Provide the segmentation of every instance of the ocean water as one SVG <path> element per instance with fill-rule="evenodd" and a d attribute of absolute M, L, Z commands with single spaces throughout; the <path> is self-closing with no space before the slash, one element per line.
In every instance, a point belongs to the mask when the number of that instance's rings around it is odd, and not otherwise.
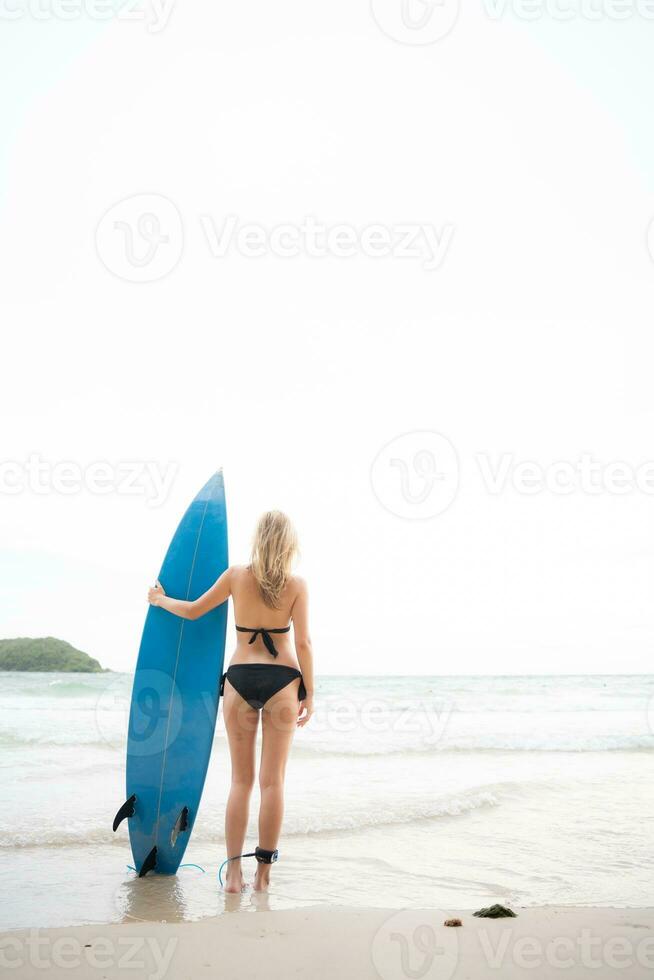
<path fill-rule="evenodd" d="M 471 909 L 497 901 L 522 906 L 547 903 L 632 906 L 651 905 L 654 892 L 654 676 L 472 677 L 319 677 L 316 714 L 309 726 L 297 732 L 288 768 L 284 830 L 270 895 L 224 896 L 217 884 L 217 869 L 224 858 L 223 820 L 230 775 L 225 733 L 219 720 L 204 796 L 182 870 L 174 877 L 136 878 L 127 866 L 132 862 L 125 824 L 113 835 L 111 821 L 124 796 L 125 739 L 132 677 L 127 674 L 48 674 L 0 673 L 0 928 L 147 919 L 180 920 L 219 914 L 226 910 L 328 904 L 406 908 Z M 256 845 L 257 791 L 255 790 L 247 849 Z"/>

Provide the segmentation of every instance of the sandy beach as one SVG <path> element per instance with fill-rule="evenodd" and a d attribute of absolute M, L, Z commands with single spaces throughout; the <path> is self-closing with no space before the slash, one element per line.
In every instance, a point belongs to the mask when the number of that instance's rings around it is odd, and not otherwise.
<path fill-rule="evenodd" d="M 518 917 L 494 920 L 474 918 L 471 913 L 448 910 L 414 910 L 362 909 L 339 907 L 272 911 L 266 908 L 266 896 L 253 896 L 250 911 L 240 910 L 241 896 L 234 897 L 237 911 L 197 922 L 165 923 L 118 923 L 59 929 L 33 929 L 3 933 L 0 937 L 0 954 L 3 971 L 18 978 L 99 978 L 105 980 L 137 974 L 150 980 L 191 980 L 204 976 L 250 979 L 264 975 L 270 980 L 295 976 L 355 978 L 465 980 L 572 977 L 605 980 L 619 976 L 626 979 L 650 977 L 654 968 L 654 909 L 540 907 L 515 910 Z M 443 927 L 444 918 L 458 915 L 463 923 L 460 928 Z"/>

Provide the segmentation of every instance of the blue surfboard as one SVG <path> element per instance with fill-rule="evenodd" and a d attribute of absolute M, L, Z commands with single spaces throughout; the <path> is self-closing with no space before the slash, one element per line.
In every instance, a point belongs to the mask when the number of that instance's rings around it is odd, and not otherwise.
<path fill-rule="evenodd" d="M 127 798 L 114 819 L 114 830 L 127 817 L 135 868 L 141 877 L 149 871 L 173 875 L 179 867 L 197 815 L 210 756 L 217 715 L 226 636 L 227 610 L 226 602 L 195 621 L 181 619 L 159 607 L 150 606 L 145 621 L 134 678 L 128 733 L 126 777 Z M 167 595 L 192 601 L 205 592 L 228 566 L 226 507 L 222 470 L 214 474 L 190 504 L 171 541 L 158 577 Z"/>

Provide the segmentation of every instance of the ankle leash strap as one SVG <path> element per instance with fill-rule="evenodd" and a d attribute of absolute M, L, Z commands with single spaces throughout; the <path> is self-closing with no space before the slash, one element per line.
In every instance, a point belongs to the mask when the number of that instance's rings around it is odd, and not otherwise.
<path fill-rule="evenodd" d="M 279 853 L 277 849 L 273 850 L 267 850 L 257 846 L 253 852 L 249 852 L 231 857 L 225 860 L 219 868 L 218 874 L 220 885 L 223 886 L 222 875 L 222 869 L 229 863 L 240 858 L 254 856 L 258 863 L 267 864 L 271 864 L 277 861 L 279 857 Z"/>

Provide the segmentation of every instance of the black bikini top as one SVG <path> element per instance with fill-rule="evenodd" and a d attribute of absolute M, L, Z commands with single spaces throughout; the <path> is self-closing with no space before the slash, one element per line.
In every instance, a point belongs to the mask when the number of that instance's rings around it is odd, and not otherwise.
<path fill-rule="evenodd" d="M 269 634 L 281 634 L 290 632 L 290 625 L 283 628 L 273 628 L 269 629 L 261 628 L 249 628 L 236 625 L 236 630 L 242 632 L 249 632 L 253 634 L 248 643 L 252 644 L 260 634 L 264 644 L 270 654 L 274 657 L 278 657 L 278 652 L 275 647 L 272 638 Z"/>

